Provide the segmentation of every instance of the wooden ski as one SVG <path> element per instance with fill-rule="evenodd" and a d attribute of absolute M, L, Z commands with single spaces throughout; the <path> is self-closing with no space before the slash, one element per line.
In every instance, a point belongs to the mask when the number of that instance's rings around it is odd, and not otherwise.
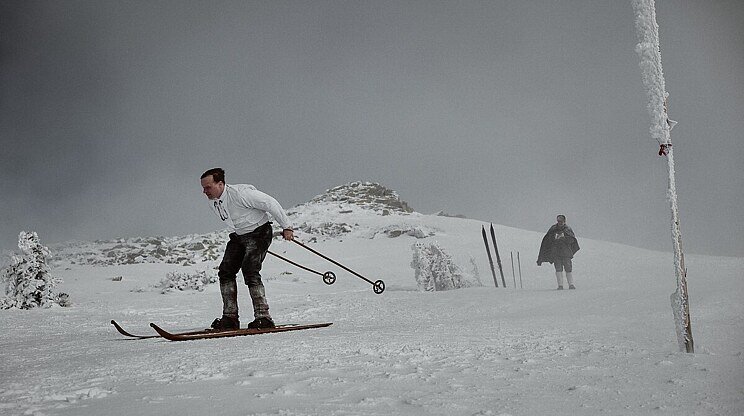
<path fill-rule="evenodd" d="M 161 328 L 153 322 L 149 325 L 157 332 L 159 336 L 172 341 L 180 341 L 217 338 L 231 337 L 293 331 L 326 327 L 332 325 L 332 323 L 324 323 L 301 325 L 292 324 L 288 325 L 278 325 L 273 328 L 245 328 L 230 330 L 222 330 L 218 331 L 212 330 L 208 330 L 196 332 L 174 333 L 169 332 Z"/>

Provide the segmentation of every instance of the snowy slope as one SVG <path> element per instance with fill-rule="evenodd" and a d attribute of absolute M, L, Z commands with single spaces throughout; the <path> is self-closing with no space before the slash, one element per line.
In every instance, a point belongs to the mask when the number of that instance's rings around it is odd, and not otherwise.
<path fill-rule="evenodd" d="M 303 226 L 297 237 L 371 279 L 384 279 L 388 289 L 381 295 L 374 294 L 371 286 L 292 243 L 276 240 L 270 249 L 315 269 L 336 271 L 338 282 L 328 287 L 319 277 L 267 256 L 263 273 L 273 316 L 278 322 L 335 322 L 332 327 L 291 333 L 177 343 L 157 339 L 130 340 L 120 336 L 108 322 L 115 319 L 132 332 L 150 334 L 149 321 L 173 329 L 202 328 L 219 315 L 221 306 L 217 284 L 205 290 L 163 293 L 153 287 L 170 271 L 214 271 L 217 260 L 206 260 L 209 243 L 183 250 L 192 261 L 173 261 L 164 248 L 161 255 L 122 264 L 100 261 L 144 244 L 152 249 L 215 241 L 219 243 L 222 233 L 210 235 L 93 243 L 73 243 L 57 249 L 54 274 L 63 280 L 58 289 L 71 295 L 73 307 L 25 311 L 0 311 L 0 414 L 95 415 L 278 415 L 627 415 L 631 414 L 744 415 L 744 344 L 742 258 L 687 256 L 696 355 L 678 352 L 668 298 L 675 286 L 671 254 L 580 238 L 582 248 L 575 260 L 576 291 L 556 291 L 552 266 L 534 264 L 542 234 L 495 225 L 508 288 L 494 288 L 480 233 L 482 221 L 419 214 L 383 201 L 338 200 L 327 196 L 292 209 L 294 221 Z M 470 258 L 474 256 L 483 287 L 431 293 L 418 291 L 411 266 L 412 243 L 435 240 L 470 274 Z M 520 252 L 524 289 L 514 289 L 509 252 Z M 250 321 L 248 292 L 241 286 L 242 320 Z"/>

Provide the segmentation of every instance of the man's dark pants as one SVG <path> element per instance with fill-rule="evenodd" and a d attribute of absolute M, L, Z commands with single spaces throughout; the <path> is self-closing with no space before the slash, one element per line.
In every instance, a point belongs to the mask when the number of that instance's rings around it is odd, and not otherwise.
<path fill-rule="evenodd" d="M 241 235 L 231 232 L 218 273 L 223 301 L 223 316 L 238 318 L 237 290 L 236 278 L 238 270 L 242 270 L 245 283 L 248 286 L 254 309 L 254 317 L 259 318 L 270 318 L 268 304 L 266 300 L 264 287 L 261 278 L 260 272 L 262 264 L 272 240 L 273 232 L 270 221 L 249 233 Z"/>

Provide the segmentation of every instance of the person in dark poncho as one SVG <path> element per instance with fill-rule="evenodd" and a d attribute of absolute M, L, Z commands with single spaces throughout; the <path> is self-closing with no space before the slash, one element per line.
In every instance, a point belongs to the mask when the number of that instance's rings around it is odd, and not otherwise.
<path fill-rule="evenodd" d="M 566 217 L 563 215 L 558 215 L 556 224 L 552 225 L 544 237 L 543 237 L 537 261 L 538 267 L 544 262 L 553 264 L 555 268 L 558 285 L 558 290 L 563 290 L 564 270 L 566 279 L 570 289 L 575 289 L 574 279 L 572 273 L 572 259 L 574 255 L 579 249 L 579 245 L 572 229 L 566 223 Z"/>

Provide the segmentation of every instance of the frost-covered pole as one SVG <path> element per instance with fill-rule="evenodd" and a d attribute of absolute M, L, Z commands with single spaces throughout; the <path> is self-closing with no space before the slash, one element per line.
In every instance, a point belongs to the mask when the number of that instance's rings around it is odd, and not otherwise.
<path fill-rule="evenodd" d="M 671 295 L 672 306 L 678 342 L 681 351 L 694 352 L 694 347 L 690 319 L 686 274 L 681 244 L 681 238 L 676 189 L 673 150 L 670 133 L 671 129 L 675 123 L 668 119 L 666 102 L 668 97 L 666 90 L 661 60 L 658 25 L 656 19 L 655 0 L 632 0 L 635 17 L 636 28 L 639 42 L 635 48 L 639 56 L 643 82 L 648 98 L 648 110 L 651 117 L 650 135 L 660 144 L 659 156 L 666 156 L 668 164 L 668 195 L 671 211 L 671 232 L 674 251 L 674 266 L 678 289 Z"/>

